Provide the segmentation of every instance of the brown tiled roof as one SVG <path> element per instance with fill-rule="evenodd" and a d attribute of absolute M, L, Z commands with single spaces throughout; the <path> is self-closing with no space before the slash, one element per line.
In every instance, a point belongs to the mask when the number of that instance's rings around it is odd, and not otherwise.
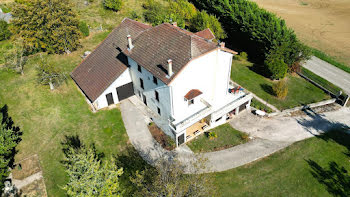
<path fill-rule="evenodd" d="M 157 26 L 146 30 L 136 37 L 132 35 L 134 48 L 130 51 L 124 49 L 124 53 L 150 72 L 166 84 L 169 84 L 172 79 L 178 74 L 181 69 L 187 65 L 189 61 L 203 54 L 218 48 L 217 44 L 206 40 L 192 33 L 167 23 Z M 173 62 L 173 74 L 171 78 L 167 76 L 168 63 L 167 62 L 170 58 Z"/>
<path fill-rule="evenodd" d="M 207 28 L 207 29 L 201 31 L 194 34 L 208 40 L 212 40 L 215 39 L 215 36 L 210 29 L 211 28 Z"/>
<path fill-rule="evenodd" d="M 127 59 L 125 55 L 120 52 L 127 48 L 127 35 L 130 34 L 136 36 L 146 29 L 151 28 L 151 26 L 126 18 L 122 22 L 118 27 L 114 29 L 104 41 L 71 73 L 71 76 L 76 83 L 92 103 L 103 93 L 103 91 L 107 88 L 127 69 Z"/>
<path fill-rule="evenodd" d="M 203 93 L 199 90 L 197 89 L 193 89 L 191 90 L 184 96 L 187 100 L 191 100 L 196 97 L 202 94 Z"/>

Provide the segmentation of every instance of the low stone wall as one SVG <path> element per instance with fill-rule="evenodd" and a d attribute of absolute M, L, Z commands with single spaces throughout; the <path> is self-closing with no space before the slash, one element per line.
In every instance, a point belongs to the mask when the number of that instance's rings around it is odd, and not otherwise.
<path fill-rule="evenodd" d="M 306 105 L 293 108 L 285 110 L 284 110 L 281 112 L 280 113 L 276 112 L 268 114 L 268 117 L 271 117 L 279 115 L 280 116 L 287 115 L 293 112 L 299 111 L 303 109 L 309 108 L 313 108 L 322 106 L 331 104 L 336 102 L 336 99 L 334 98 L 332 99 L 331 99 L 319 102 Z"/>

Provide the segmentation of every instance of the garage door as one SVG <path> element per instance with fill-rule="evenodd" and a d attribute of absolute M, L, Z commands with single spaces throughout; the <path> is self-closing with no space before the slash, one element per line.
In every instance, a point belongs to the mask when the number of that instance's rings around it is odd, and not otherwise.
<path fill-rule="evenodd" d="M 117 88 L 116 88 L 118 96 L 119 101 L 121 101 L 125 99 L 129 98 L 129 97 L 134 95 L 133 83 L 132 82 L 127 84 L 126 84 Z"/>

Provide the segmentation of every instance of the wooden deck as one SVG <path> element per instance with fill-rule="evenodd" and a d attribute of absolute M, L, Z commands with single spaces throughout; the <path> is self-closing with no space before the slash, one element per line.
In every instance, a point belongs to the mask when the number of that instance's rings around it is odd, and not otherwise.
<path fill-rule="evenodd" d="M 208 127 L 208 124 L 204 121 L 202 122 L 198 122 L 194 124 L 188 128 L 186 130 L 186 136 L 187 140 L 191 140 L 192 139 L 196 136 L 203 132 L 206 127 Z"/>

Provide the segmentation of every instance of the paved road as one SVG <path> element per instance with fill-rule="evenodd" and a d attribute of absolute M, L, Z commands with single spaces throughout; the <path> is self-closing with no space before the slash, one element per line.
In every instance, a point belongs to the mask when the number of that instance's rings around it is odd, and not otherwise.
<path fill-rule="evenodd" d="M 332 83 L 343 89 L 346 93 L 350 95 L 350 74 L 326 62 L 314 56 L 311 59 L 306 62 L 303 66 L 311 71 L 327 80 Z"/>
<path fill-rule="evenodd" d="M 350 108 L 343 108 L 337 111 L 330 112 L 320 115 L 310 111 L 306 116 L 297 118 L 289 117 L 277 117 L 268 119 L 255 116 L 250 113 L 244 113 L 231 121 L 230 124 L 239 130 L 249 133 L 254 139 L 247 143 L 225 150 L 201 154 L 204 158 L 208 159 L 206 168 L 201 170 L 199 173 L 215 172 L 222 171 L 241 166 L 267 156 L 290 145 L 295 142 L 317 135 L 334 127 L 350 127 Z M 187 146 L 182 146 L 173 151 L 168 151 L 162 148 L 152 137 L 147 127 L 147 119 L 146 114 L 139 105 L 137 106 L 128 100 L 121 101 L 121 110 L 124 123 L 127 133 L 131 142 L 135 148 L 140 154 L 149 164 L 154 165 L 159 159 L 163 157 L 167 158 L 176 156 L 186 168 L 184 169 L 188 173 L 195 173 L 191 165 L 194 161 L 195 155 Z"/>

